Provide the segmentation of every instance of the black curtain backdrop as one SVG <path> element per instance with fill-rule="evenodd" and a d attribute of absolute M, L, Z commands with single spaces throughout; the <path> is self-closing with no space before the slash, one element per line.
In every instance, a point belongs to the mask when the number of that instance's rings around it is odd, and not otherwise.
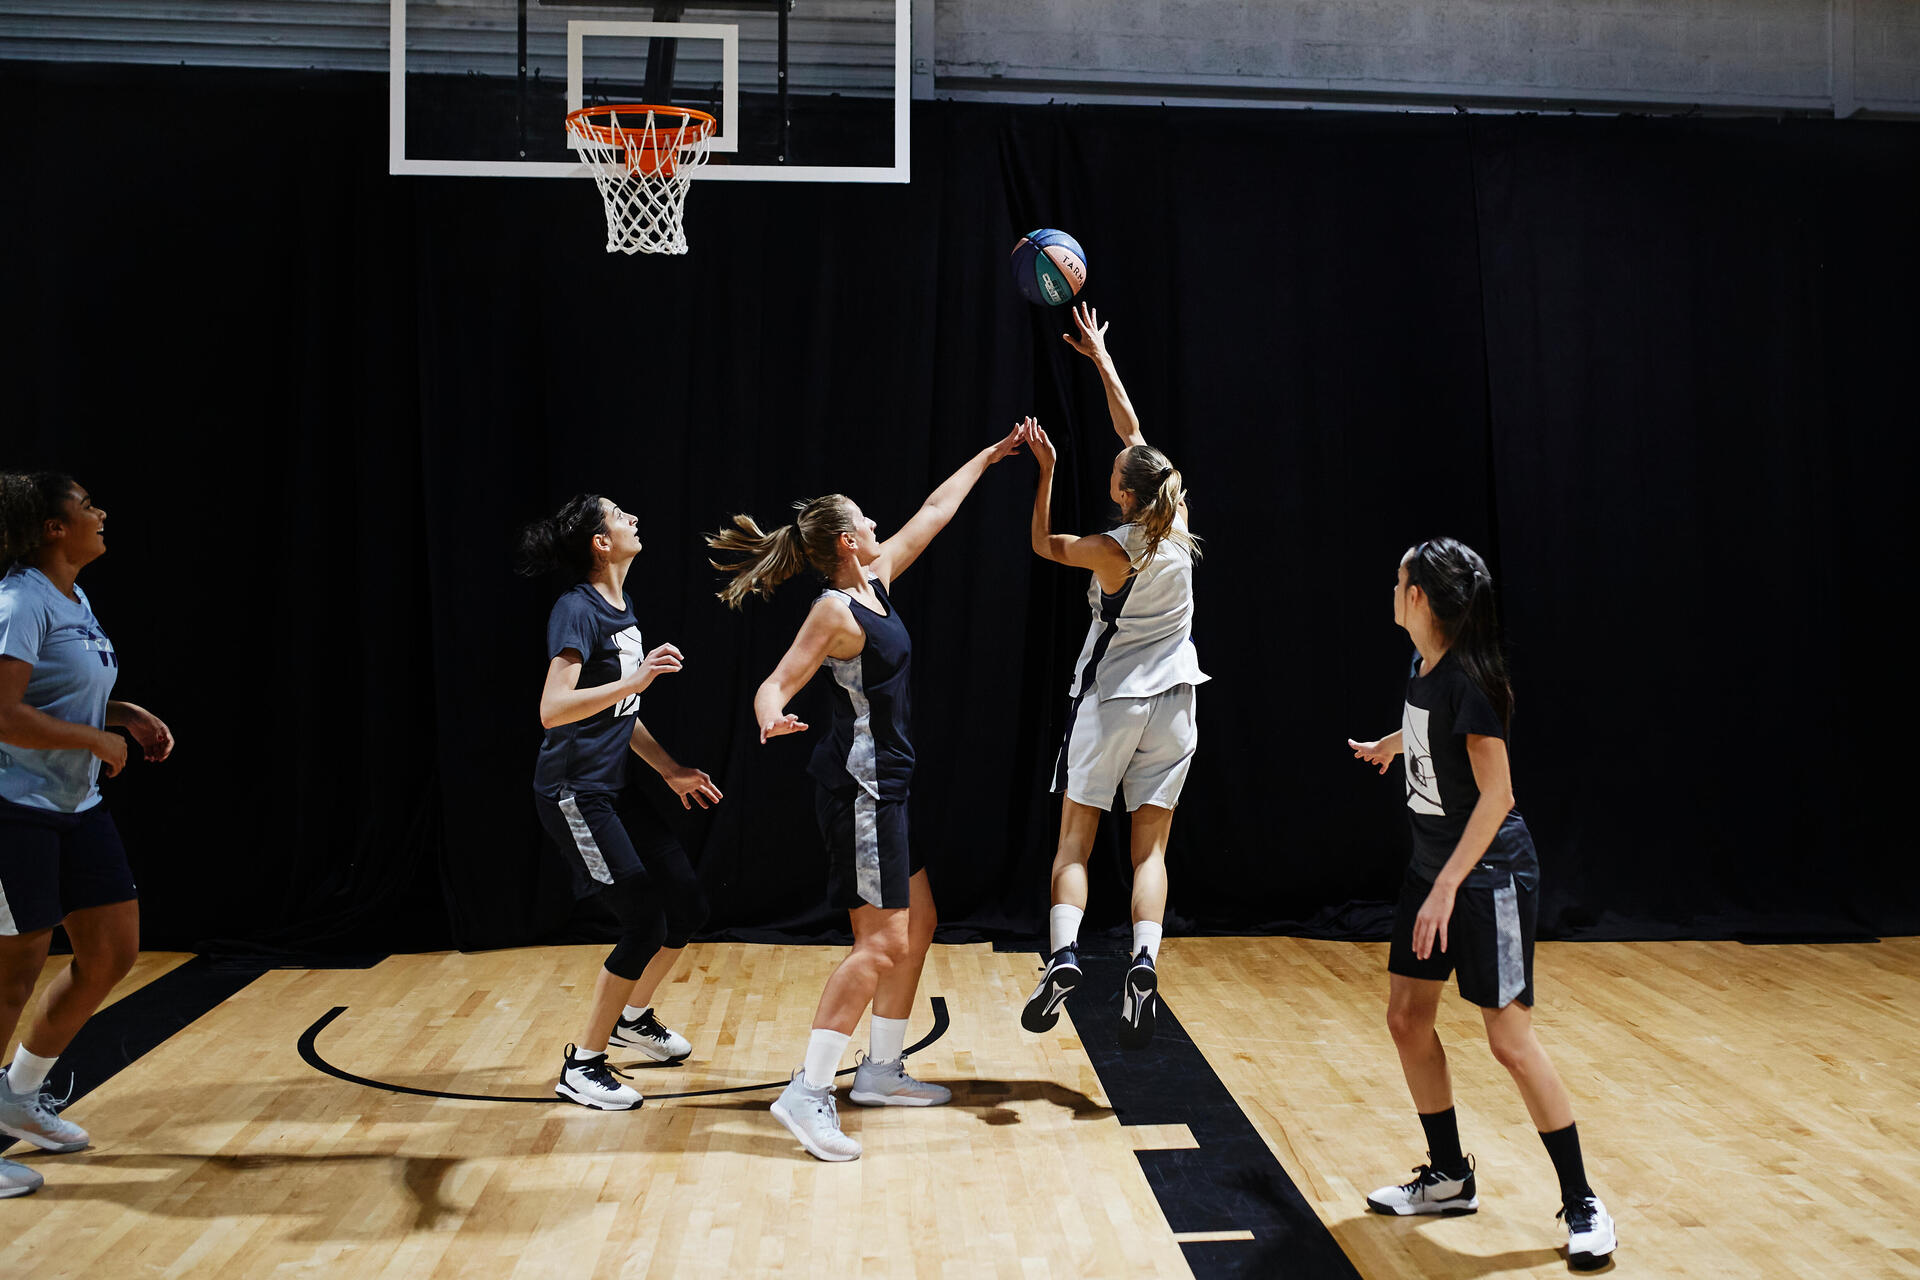
<path fill-rule="evenodd" d="M 1915 125 L 916 105 L 911 186 L 695 185 L 684 260 L 605 255 L 595 193 L 584 183 L 388 177 L 384 77 L 6 64 L 0 76 L 14 176 L 1 203 L 13 324 L 0 466 L 69 468 L 109 509 L 112 552 L 82 578 L 124 658 L 119 692 L 170 719 L 179 754 L 107 784 L 140 876 L 148 943 L 329 951 L 513 945 L 592 933 L 539 835 L 529 795 L 549 586 L 510 575 L 514 531 L 579 489 L 603 491 L 640 515 L 645 549 L 629 582 L 647 639 L 681 645 L 688 667 L 647 693 L 642 716 L 679 759 L 710 771 L 728 797 L 713 813 L 673 813 L 729 936 L 828 936 L 803 737 L 759 746 L 748 702 L 804 615 L 811 585 L 730 614 L 697 537 L 736 510 L 779 521 L 790 499 L 843 490 L 891 530 L 963 459 L 1031 410 L 1063 445 L 1060 525 L 1099 527 L 1113 442 L 1097 378 L 1058 338 L 1067 321 L 1015 297 L 1004 256 L 1028 226 L 1067 227 L 1089 248 L 1093 300 L 1148 434 L 1184 469 L 1207 554 L 1198 576 L 1203 743 L 1172 838 L 1174 928 L 1379 936 L 1405 855 L 1400 783 L 1352 761 L 1342 740 L 1396 728 L 1409 647 L 1389 611 L 1395 561 L 1407 544 L 1444 531 L 1485 551 L 1501 586 L 1517 685 L 1515 779 L 1546 866 L 1542 936 L 1595 938 L 1920 932 L 1920 876 L 1903 807 L 1902 609 L 1911 556 L 1920 132 Z M 1056 810 L 1044 789 L 1086 616 L 1084 575 L 1038 562 L 1025 547 L 1034 469 L 1024 457 L 997 466 L 895 593 L 916 637 L 914 838 L 927 850 L 949 936 L 1040 932 Z M 1107 830 L 1095 865 L 1093 926 L 1124 918 L 1122 834 Z M 817 684 L 796 709 L 824 717 Z"/>

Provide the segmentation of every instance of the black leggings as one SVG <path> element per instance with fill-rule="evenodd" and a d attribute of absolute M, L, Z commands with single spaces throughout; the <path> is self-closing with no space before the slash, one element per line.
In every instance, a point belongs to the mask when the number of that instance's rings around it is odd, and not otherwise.
<path fill-rule="evenodd" d="M 637 980 L 647 964 L 662 947 L 683 948 L 709 915 L 709 904 L 684 850 L 675 842 L 647 854 L 644 869 L 605 888 L 599 895 L 615 915 L 621 930 L 620 939 L 604 963 L 607 971 L 625 980 Z"/>

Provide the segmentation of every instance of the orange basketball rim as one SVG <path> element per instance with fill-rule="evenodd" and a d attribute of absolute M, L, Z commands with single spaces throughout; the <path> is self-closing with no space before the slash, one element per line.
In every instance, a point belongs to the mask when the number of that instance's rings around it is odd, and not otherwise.
<path fill-rule="evenodd" d="M 644 176 L 672 177 L 682 160 L 682 152 L 706 141 L 715 131 L 718 123 L 713 115 L 693 108 L 643 104 L 592 105 L 567 113 L 566 128 L 572 138 L 594 142 L 605 148 L 621 150 L 628 173 Z"/>

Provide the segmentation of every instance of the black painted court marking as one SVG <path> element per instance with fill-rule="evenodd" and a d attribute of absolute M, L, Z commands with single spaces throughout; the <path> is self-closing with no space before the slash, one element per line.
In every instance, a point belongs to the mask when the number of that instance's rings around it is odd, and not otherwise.
<path fill-rule="evenodd" d="M 1253 1240 L 1181 1242 L 1185 1256 L 1196 1277 L 1287 1277 L 1291 1280 L 1360 1280 L 1358 1272 L 1162 998 L 1154 1042 L 1143 1050 L 1121 1050 L 1117 1040 L 1121 986 L 1128 959 L 1123 955 L 1079 953 L 1084 976 L 1068 1004 L 1082 1044 L 1121 1125 L 1187 1125 L 1197 1148 L 1135 1152 L 1173 1233 L 1251 1231 Z"/>
<path fill-rule="evenodd" d="M 133 1062 L 250 984 L 267 970 L 267 966 L 236 966 L 218 963 L 205 956 L 196 956 L 93 1014 L 59 1058 L 48 1082 L 57 1093 L 64 1092 L 63 1083 L 71 1077 L 71 1092 L 66 1105 L 86 1096 Z M 14 1140 L 0 1134 L 0 1153 L 8 1150 Z"/>
<path fill-rule="evenodd" d="M 563 1103 L 569 1101 L 555 1094 L 537 1096 L 480 1095 L 419 1088 L 386 1082 L 350 1073 L 327 1062 L 317 1050 L 317 1036 L 346 1011 L 347 1006 L 337 1006 L 321 1017 L 302 1034 L 298 1043 L 299 1056 L 314 1069 L 349 1083 L 401 1094 L 455 1100 L 514 1103 Z M 673 1093 L 645 1095 L 648 1102 L 784 1089 L 790 1081 L 782 1080 L 765 1084 Z M 939 1040 L 950 1027 L 950 1019 L 944 997 L 932 996 L 930 1000 L 935 1023 L 927 1035 L 904 1050 L 904 1054 L 916 1053 Z M 835 1073 L 839 1076 L 851 1075 L 858 1067 L 850 1067 Z"/>

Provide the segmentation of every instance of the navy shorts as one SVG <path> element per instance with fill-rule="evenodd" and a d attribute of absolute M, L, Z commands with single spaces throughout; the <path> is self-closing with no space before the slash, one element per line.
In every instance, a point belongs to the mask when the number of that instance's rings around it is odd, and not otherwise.
<path fill-rule="evenodd" d="M 557 799 L 535 793 L 536 805 L 541 822 L 554 846 L 562 852 L 572 874 L 576 897 L 588 897 L 616 882 L 648 873 L 655 863 L 669 861 L 676 855 L 683 864 L 687 859 L 670 827 L 644 799 L 627 799 L 618 793 L 597 792 L 581 793 L 565 792 Z"/>
<path fill-rule="evenodd" d="M 829 906 L 851 910 L 866 905 L 887 909 L 904 909 L 910 906 L 909 880 L 925 863 L 914 855 L 908 837 L 907 800 L 876 799 L 860 787 L 838 790 L 816 788 L 816 816 L 829 861 Z"/>
<path fill-rule="evenodd" d="M 1437 939 L 1426 961 L 1415 957 L 1412 941 L 1415 920 L 1433 885 L 1409 868 L 1398 900 L 1388 960 L 1389 973 L 1409 978 L 1440 981 L 1457 972 L 1461 997 L 1482 1008 L 1499 1009 L 1514 1001 L 1530 1008 L 1534 1003 L 1533 960 L 1539 872 L 1530 862 L 1507 871 L 1477 865 L 1457 893 L 1448 928 L 1448 950 L 1440 952 Z"/>
<path fill-rule="evenodd" d="M 73 912 L 137 899 L 137 890 L 119 833 L 104 801 L 78 813 L 50 811 L 0 801 L 0 936 L 17 936 L 52 928 Z"/>

